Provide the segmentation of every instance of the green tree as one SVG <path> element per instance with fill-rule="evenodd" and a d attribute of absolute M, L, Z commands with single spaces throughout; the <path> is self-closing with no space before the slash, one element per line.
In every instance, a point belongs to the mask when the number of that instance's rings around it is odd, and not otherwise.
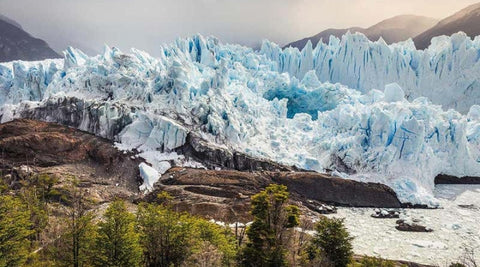
<path fill-rule="evenodd" d="M 139 228 L 141 233 L 141 243 L 144 250 L 144 258 L 146 266 L 178 266 L 182 264 L 201 266 L 217 266 L 218 261 L 225 266 L 231 265 L 236 255 L 235 240 L 232 233 L 215 224 L 199 218 L 186 214 L 173 211 L 169 206 L 152 204 L 141 203 L 137 215 Z"/>
<path fill-rule="evenodd" d="M 193 243 L 193 221 L 188 215 L 174 212 L 168 208 L 161 205 L 149 204 L 142 203 L 139 207 L 138 214 L 138 222 L 141 234 L 141 243 L 144 249 L 144 254 L 146 266 L 178 266 L 190 256 Z"/>
<path fill-rule="evenodd" d="M 104 221 L 98 223 L 98 236 L 96 242 L 96 252 L 97 256 L 96 261 L 96 265 L 101 266 L 110 266 L 123 267 L 140 266 L 142 255 L 142 249 L 139 242 L 139 235 L 136 231 L 135 226 L 135 216 L 127 210 L 124 201 L 116 200 L 109 205 L 104 215 Z"/>
<path fill-rule="evenodd" d="M 63 266 L 75 266 L 73 267 L 87 266 L 91 265 L 93 256 L 95 253 L 96 226 L 93 222 L 94 216 L 93 212 L 89 211 L 91 203 L 86 196 L 86 192 L 82 190 L 77 186 L 78 182 L 74 179 L 71 179 L 69 187 L 69 208 L 66 213 L 66 217 L 63 224 L 66 226 L 64 233 L 54 243 L 54 245 L 50 251 L 58 265 Z"/>
<path fill-rule="evenodd" d="M 93 222 L 93 214 L 90 212 L 77 217 L 73 221 L 72 217 L 66 220 L 67 229 L 60 238 L 55 241 L 51 250 L 52 250 L 53 258 L 59 266 L 72 266 L 76 267 L 85 266 L 90 266 L 93 261 L 93 255 L 95 255 L 95 246 L 96 226 Z"/>
<path fill-rule="evenodd" d="M 9 187 L 6 182 L 4 178 L 5 177 L 0 176 L 0 194 L 3 194 L 9 190 Z"/>
<path fill-rule="evenodd" d="M 56 240 L 52 249 L 52 253 L 58 265 L 63 266 L 75 266 L 73 267 L 87 266 L 91 265 L 95 251 L 95 243 L 97 228 L 93 222 L 94 216 L 93 212 L 89 211 L 89 206 L 87 201 L 81 191 L 76 188 L 74 188 L 72 193 L 71 206 L 66 214 L 65 223 L 66 227 L 65 231 L 60 238 Z"/>
<path fill-rule="evenodd" d="M 194 226 L 195 228 L 193 232 L 196 233 L 196 249 L 194 249 L 194 256 L 197 260 L 192 261 L 193 264 L 203 266 L 212 266 L 215 264 L 209 264 L 208 260 L 211 260 L 209 256 L 216 250 L 221 260 L 222 266 L 228 266 L 232 265 L 236 256 L 236 240 L 229 228 L 224 228 L 214 223 L 205 220 L 201 218 L 194 218 Z M 214 250 L 210 249 L 214 247 Z"/>
<path fill-rule="evenodd" d="M 33 241 L 40 241 L 40 235 L 47 226 L 48 224 L 48 201 L 58 193 L 53 187 L 58 181 L 56 177 L 45 174 L 39 174 L 26 177 L 21 183 L 22 187 L 19 191 L 19 196 L 20 196 L 30 212 L 33 232 L 31 239 Z M 33 246 L 36 242 L 32 242 Z"/>
<path fill-rule="evenodd" d="M 332 266 L 339 267 L 345 267 L 350 263 L 353 255 L 351 242 L 353 239 L 349 234 L 345 227 L 342 219 L 322 217 L 315 226 L 316 233 L 308 249 L 308 256 L 311 261 L 317 261 L 325 257 Z"/>
<path fill-rule="evenodd" d="M 293 228 L 299 224 L 299 211 L 298 207 L 292 205 L 288 205 L 289 194 L 286 186 L 272 184 L 263 191 L 252 197 L 252 208 L 251 213 L 254 218 L 253 222 L 247 230 L 248 241 L 242 253 L 242 264 L 245 266 L 283 266 L 287 265 L 287 252 L 286 248 L 289 238 L 289 228 Z"/>
<path fill-rule="evenodd" d="M 40 241 L 40 235 L 46 227 L 48 223 L 48 208 L 47 203 L 43 201 L 39 192 L 35 186 L 28 186 L 21 189 L 20 195 L 27 208 L 29 211 L 31 224 L 32 234 L 29 238 L 33 241 Z M 36 242 L 32 242 L 33 246 Z"/>
<path fill-rule="evenodd" d="M 9 266 L 19 266 L 23 264 L 27 258 L 28 255 L 30 243 L 28 239 L 32 233 L 31 227 L 30 216 L 29 212 L 24 203 L 23 203 L 18 199 L 11 196 L 0 196 L 0 267 Z"/>

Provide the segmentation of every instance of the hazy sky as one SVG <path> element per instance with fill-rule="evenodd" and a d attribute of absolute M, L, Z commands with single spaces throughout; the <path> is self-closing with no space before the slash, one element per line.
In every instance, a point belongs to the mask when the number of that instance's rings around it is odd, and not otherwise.
<path fill-rule="evenodd" d="M 172 41 L 178 37 L 185 37 L 197 33 L 216 36 L 222 41 L 253 45 L 265 38 L 283 44 L 317 33 L 327 28 L 341 28 L 353 26 L 367 27 L 389 17 L 402 14 L 413 14 L 442 18 L 480 0 L 0 0 L 0 13 L 17 21 L 30 33 L 49 42 L 54 49 L 60 51 L 69 45 L 93 49 L 99 51 L 104 43 L 126 50 L 133 47 L 145 50 L 153 54 L 157 54 L 159 45 Z"/>

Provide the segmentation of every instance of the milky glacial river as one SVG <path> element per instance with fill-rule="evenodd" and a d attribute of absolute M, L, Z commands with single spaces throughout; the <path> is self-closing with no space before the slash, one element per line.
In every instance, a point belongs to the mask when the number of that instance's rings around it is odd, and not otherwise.
<path fill-rule="evenodd" d="M 402 232 L 395 229 L 397 219 L 376 219 L 369 216 L 373 213 L 373 209 L 365 208 L 339 208 L 338 213 L 330 216 L 343 217 L 349 231 L 355 238 L 353 242 L 355 253 L 373 256 L 380 256 L 384 258 L 413 261 L 419 263 L 446 266 L 464 256 L 464 248 L 474 249 L 477 264 L 480 263 L 480 185 L 438 185 L 435 189 L 435 196 L 439 199 L 442 208 L 433 210 L 421 209 L 401 209 L 401 217 L 410 217 L 420 219 L 422 224 L 433 229 L 432 233 L 424 233 Z"/>

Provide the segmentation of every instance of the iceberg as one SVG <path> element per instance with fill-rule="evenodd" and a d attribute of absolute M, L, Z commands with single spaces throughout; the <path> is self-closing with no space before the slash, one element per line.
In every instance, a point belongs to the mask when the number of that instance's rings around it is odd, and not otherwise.
<path fill-rule="evenodd" d="M 470 104 L 478 100 L 475 87 L 464 91 L 465 80 L 475 80 L 480 74 L 472 51 L 478 51 L 480 39 L 473 41 L 462 35 L 444 38 L 445 45 L 439 48 L 438 39 L 427 51 L 416 51 L 410 42 L 388 46 L 381 42 L 371 42 L 357 34 L 348 34 L 340 40 L 333 37 L 328 45 L 320 45 L 313 49 L 310 43 L 302 52 L 289 48 L 282 50 L 272 43 L 265 42 L 260 53 L 239 45 L 221 43 L 216 38 L 197 35 L 161 47 L 161 56 L 154 57 L 133 48 L 129 54 L 106 46 L 102 54 L 91 58 L 73 48 L 68 49 L 63 60 L 32 62 L 13 62 L 0 64 L 0 122 L 20 118 L 30 118 L 55 122 L 78 128 L 115 141 L 119 148 L 137 151 L 150 165 L 142 165 L 140 169 L 144 182 L 143 189 L 151 189 L 155 181 L 173 164 L 204 167 L 178 153 L 187 142 L 189 134 L 195 134 L 213 146 L 244 153 L 250 156 L 321 172 L 329 169 L 347 179 L 383 183 L 392 187 L 401 201 L 434 206 L 439 203 L 433 198 L 434 177 L 439 174 L 459 176 L 480 176 L 480 106 Z M 440 101 L 454 101 L 463 113 L 453 109 L 443 110 L 448 104 Z M 432 70 L 436 65 L 443 70 L 441 74 Z"/>

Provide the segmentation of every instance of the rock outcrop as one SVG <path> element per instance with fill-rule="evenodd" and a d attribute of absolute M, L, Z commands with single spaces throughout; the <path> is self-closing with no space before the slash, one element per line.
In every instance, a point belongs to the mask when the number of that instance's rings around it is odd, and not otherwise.
<path fill-rule="evenodd" d="M 387 209 L 375 209 L 374 211 L 375 213 L 370 216 L 374 218 L 384 219 L 395 218 L 399 218 L 400 216 L 400 215 L 399 211 L 391 209 L 385 210 Z"/>
<path fill-rule="evenodd" d="M 174 167 L 162 176 L 155 190 L 147 197 L 148 201 L 155 201 L 156 195 L 161 191 L 166 190 L 176 197 L 179 201 L 176 205 L 177 209 L 205 216 L 212 219 L 230 221 L 236 220 L 245 222 L 250 219 L 248 212 L 250 203 L 250 197 L 272 183 L 282 184 L 288 187 L 293 202 L 300 206 L 307 213 L 332 213 L 336 210 L 324 203 L 342 206 L 373 207 L 384 207 L 399 208 L 401 204 L 393 191 L 389 187 L 379 184 L 364 183 L 333 177 L 323 174 L 311 172 L 273 171 L 258 171 L 250 172 L 231 170 L 211 170 Z"/>
<path fill-rule="evenodd" d="M 441 174 L 436 176 L 434 180 L 435 184 L 480 184 L 480 177 L 469 176 L 459 177 L 449 175 Z"/>
<path fill-rule="evenodd" d="M 342 178 L 338 178 L 323 174 L 312 172 L 275 172 L 269 174 L 273 182 L 286 185 L 291 192 L 308 199 L 312 199 L 321 201 L 327 203 L 344 206 L 369 207 L 398 208 L 402 206 L 395 193 L 391 188 L 385 185 L 377 183 L 364 183 Z"/>
<path fill-rule="evenodd" d="M 2 173 L 11 175 L 11 182 L 15 182 L 22 178 L 18 170 L 23 166 L 35 173 L 45 173 L 63 178 L 68 177 L 76 177 L 82 184 L 98 185 L 98 189 L 108 195 L 100 198 L 106 200 L 116 193 L 127 196 L 132 196 L 137 193 L 140 181 L 138 165 L 141 160 L 134 157 L 130 154 L 125 154 L 114 147 L 110 141 L 82 131 L 52 123 L 22 119 L 0 124 L 0 169 Z"/>
<path fill-rule="evenodd" d="M 177 152 L 202 163 L 202 164 L 210 169 L 213 169 L 217 167 L 242 171 L 259 171 L 263 170 L 270 171 L 298 171 L 299 169 L 294 166 L 285 166 L 269 160 L 255 158 L 236 151 L 232 152 L 221 147 L 215 146 L 203 140 L 194 133 L 189 133 L 186 139 L 186 143 L 182 146 L 176 149 Z"/>

